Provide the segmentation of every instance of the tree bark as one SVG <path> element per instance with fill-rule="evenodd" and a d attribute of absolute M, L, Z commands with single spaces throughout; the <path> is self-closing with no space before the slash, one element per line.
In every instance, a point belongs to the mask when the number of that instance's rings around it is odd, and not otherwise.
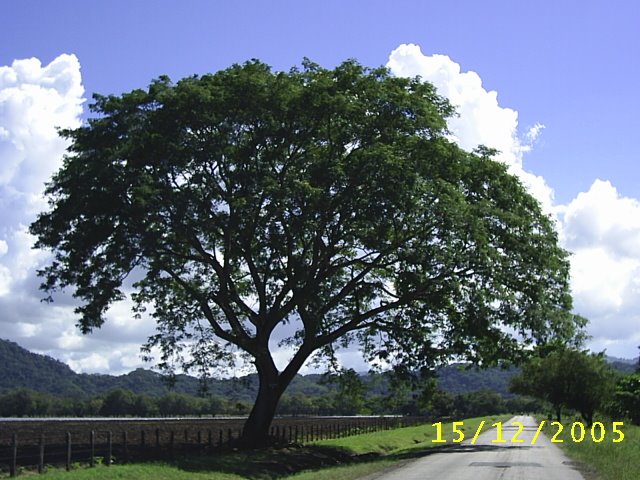
<path fill-rule="evenodd" d="M 258 369 L 259 386 L 258 395 L 248 418 L 244 425 L 240 445 L 244 448 L 255 448 L 268 445 L 270 440 L 269 435 L 269 431 L 280 398 L 289 383 L 283 384 L 276 368 L 272 365 L 257 365 Z"/>
<path fill-rule="evenodd" d="M 593 421 L 594 411 L 587 411 L 585 412 L 581 412 L 583 419 L 586 421 L 587 427 L 591 427 L 593 423 Z"/>
<path fill-rule="evenodd" d="M 279 372 L 267 347 L 257 352 L 255 356 L 255 364 L 257 369 L 259 382 L 259 390 L 256 400 L 249 416 L 243 428 L 242 437 L 239 445 L 244 448 L 255 448 L 269 445 L 269 431 L 279 401 L 282 395 L 309 356 L 318 346 L 305 342 L 301 346 L 283 371 Z"/>
<path fill-rule="evenodd" d="M 562 408 L 558 406 L 555 407 L 556 415 L 556 421 L 561 423 L 561 412 Z"/>

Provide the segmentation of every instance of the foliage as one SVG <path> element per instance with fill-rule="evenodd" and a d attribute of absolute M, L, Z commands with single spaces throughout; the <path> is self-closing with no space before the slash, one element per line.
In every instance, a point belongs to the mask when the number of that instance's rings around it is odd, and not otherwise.
<path fill-rule="evenodd" d="M 429 84 L 416 79 L 393 78 L 386 69 L 367 69 L 350 60 L 329 71 L 308 61 L 287 73 L 275 73 L 257 60 L 209 75 L 186 78 L 175 84 L 163 76 L 148 87 L 118 96 L 94 96 L 93 117 L 81 128 L 61 132 L 72 143 L 62 165 L 46 188 L 51 210 L 40 214 L 29 230 L 38 237 L 37 247 L 53 250 L 53 261 L 40 272 L 47 293 L 73 286 L 81 330 L 87 333 L 103 324 L 108 306 L 124 298 L 124 281 L 134 270 L 139 280 L 132 285 L 139 315 L 151 304 L 159 330 L 146 347 L 159 346 L 163 352 L 162 365 L 170 369 L 173 359 L 204 374 L 238 360 L 240 352 L 256 366 L 260 382 L 255 406 L 245 428 L 245 438 L 263 442 L 279 399 L 304 362 L 316 353 L 335 363 L 335 349 L 357 341 L 369 359 L 415 368 L 432 366 L 454 356 L 489 366 L 501 359 L 516 360 L 526 354 L 525 346 L 555 337 L 570 339 L 582 320 L 571 315 L 567 254 L 558 245 L 553 224 L 517 179 L 484 148 L 468 154 L 447 139 L 446 119 L 454 110 Z M 283 342 L 294 348 L 293 358 L 281 372 L 275 366 L 270 341 L 276 329 L 286 333 Z"/>
<path fill-rule="evenodd" d="M 604 407 L 612 392 L 615 379 L 614 370 L 604 361 L 604 354 L 589 354 L 578 350 L 561 348 L 547 353 L 540 357 L 535 357 L 522 367 L 522 372 L 512 378 L 511 388 L 513 392 L 534 397 L 548 401 L 554 408 L 558 421 L 561 421 L 562 406 L 579 411 L 588 424 L 592 423 L 594 412 Z"/>
<path fill-rule="evenodd" d="M 333 387 L 333 402 L 336 409 L 345 412 L 346 415 L 364 414 L 366 386 L 359 374 L 352 369 L 341 369 L 338 374 L 327 374 L 323 382 L 328 385 Z"/>
<path fill-rule="evenodd" d="M 636 425 L 640 425 L 640 372 L 633 374 L 620 376 L 616 383 L 613 397 L 610 406 L 610 413 L 619 418 L 626 418 Z"/>
<path fill-rule="evenodd" d="M 427 407 L 432 416 L 436 418 L 446 418 L 454 416 L 455 410 L 454 404 L 455 398 L 453 394 L 439 389 L 437 389 L 432 396 Z"/>
<path fill-rule="evenodd" d="M 481 390 L 481 391 L 459 395 L 454 399 L 454 416 L 457 418 L 478 417 L 482 416 L 500 414 L 509 412 L 506 404 L 503 398 L 498 393 L 487 390 Z"/>
<path fill-rule="evenodd" d="M 129 391 L 121 389 L 116 389 L 107 394 L 103 401 L 100 411 L 100 415 L 106 416 L 123 415 L 131 415 L 135 414 L 136 400 L 133 393 Z"/>

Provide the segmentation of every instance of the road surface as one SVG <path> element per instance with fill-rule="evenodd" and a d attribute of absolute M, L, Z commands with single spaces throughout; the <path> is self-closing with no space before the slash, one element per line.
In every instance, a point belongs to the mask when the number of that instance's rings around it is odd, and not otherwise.
<path fill-rule="evenodd" d="M 468 439 L 460 445 L 442 449 L 439 453 L 428 454 L 420 459 L 378 476 L 366 477 L 378 480 L 492 480 L 584 480 L 583 476 L 570 466 L 570 462 L 557 445 L 551 443 L 547 437 L 541 434 L 532 447 L 531 442 L 536 432 L 537 426 L 532 416 L 517 416 L 504 423 L 503 438 L 509 442 L 518 429 L 510 423 L 516 421 L 522 422 L 526 429 L 517 437 L 524 440 L 523 444 L 509 443 L 499 444 L 491 442 L 496 438 L 495 426 L 481 434 L 473 446 Z"/>

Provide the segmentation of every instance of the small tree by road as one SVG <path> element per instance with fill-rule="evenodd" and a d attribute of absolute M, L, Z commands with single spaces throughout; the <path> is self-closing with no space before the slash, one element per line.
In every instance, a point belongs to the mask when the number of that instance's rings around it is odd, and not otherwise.
<path fill-rule="evenodd" d="M 521 373 L 512 377 L 510 388 L 515 393 L 527 395 L 547 401 L 552 405 L 555 412 L 557 421 L 561 421 L 562 407 L 578 410 L 588 425 L 592 424 L 595 411 L 602 408 L 611 397 L 614 388 L 616 375 L 612 368 L 605 362 L 603 354 L 590 354 L 579 350 L 562 348 L 551 352 L 542 357 L 533 358 L 523 366 Z"/>

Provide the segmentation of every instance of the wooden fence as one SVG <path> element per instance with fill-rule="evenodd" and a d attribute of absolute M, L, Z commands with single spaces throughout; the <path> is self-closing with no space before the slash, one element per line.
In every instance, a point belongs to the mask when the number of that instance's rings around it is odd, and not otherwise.
<path fill-rule="evenodd" d="M 124 421 L 109 429 L 103 429 L 109 422 L 102 422 L 98 424 L 102 429 L 91 428 L 93 422 L 43 422 L 35 427 L 28 422 L 12 422 L 10 429 L 0 421 L 0 472 L 13 477 L 23 468 L 44 472 L 47 465 L 64 466 L 69 471 L 75 463 L 88 465 L 92 467 L 99 463 L 107 465 L 138 460 L 174 458 L 177 454 L 196 453 L 201 454 L 224 450 L 230 446 L 241 436 L 242 421 L 224 421 L 195 422 L 191 420 L 182 425 L 180 421 L 130 422 Z M 284 443 L 304 444 L 320 440 L 336 438 L 425 423 L 429 420 L 421 417 L 294 417 L 276 419 L 270 431 L 272 437 Z"/>

